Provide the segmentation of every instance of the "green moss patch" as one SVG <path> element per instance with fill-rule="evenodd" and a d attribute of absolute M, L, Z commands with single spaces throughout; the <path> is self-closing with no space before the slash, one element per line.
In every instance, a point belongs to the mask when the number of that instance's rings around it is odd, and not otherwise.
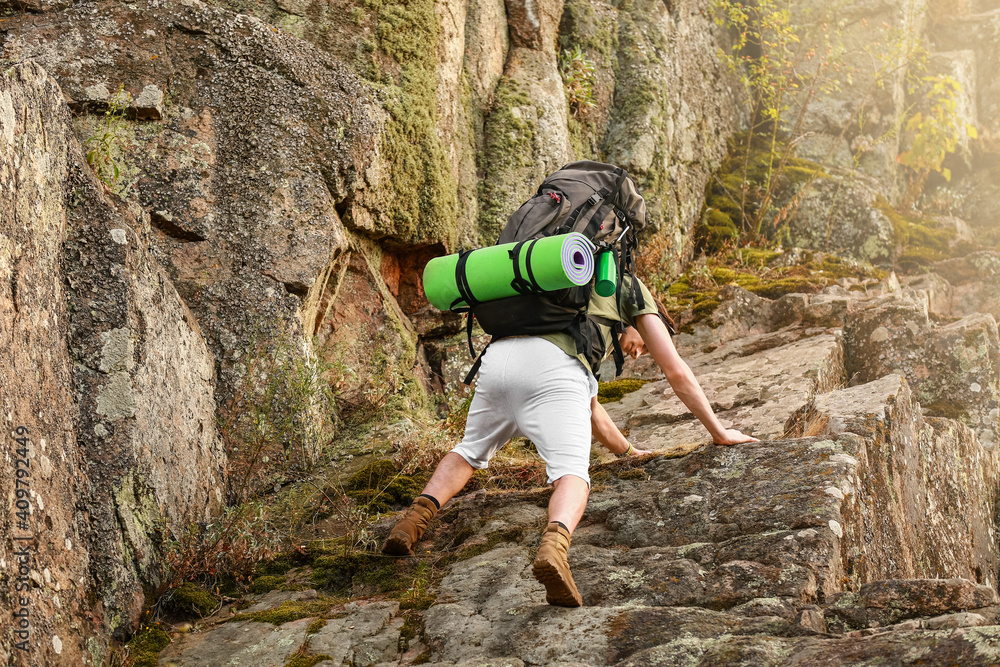
<path fill-rule="evenodd" d="M 437 132 L 436 72 L 439 26 L 432 0 L 411 0 L 404 2 L 385 0 L 365 0 L 364 5 L 376 14 L 375 42 L 362 43 L 362 52 L 370 54 L 367 78 L 382 87 L 385 110 L 389 113 L 380 151 L 388 163 L 389 171 L 383 181 L 384 207 L 395 235 L 409 241 L 452 241 L 456 235 L 455 224 L 457 206 L 456 187 L 446 152 Z M 399 68 L 398 72 L 388 73 L 382 70 L 380 54 L 386 54 Z"/>
<path fill-rule="evenodd" d="M 274 608 L 256 612 L 235 614 L 230 620 L 234 621 L 247 620 L 274 624 L 279 625 L 304 618 L 321 616 L 328 617 L 330 613 L 331 608 L 338 604 L 339 600 L 324 596 L 320 596 L 314 599 L 306 600 L 288 600 Z"/>
<path fill-rule="evenodd" d="M 327 624 L 327 619 L 322 618 L 318 618 L 311 623 L 307 628 L 306 634 L 309 635 L 315 634 L 321 630 Z"/>
<path fill-rule="evenodd" d="M 782 227 L 780 211 L 804 185 L 817 178 L 829 178 L 820 164 L 790 155 L 787 143 L 782 137 L 769 133 L 758 133 L 751 136 L 746 131 L 730 138 L 728 155 L 706 188 L 704 204 L 695 235 L 697 249 L 702 252 L 713 254 L 736 245 L 741 237 L 754 241 L 779 238 Z"/>
<path fill-rule="evenodd" d="M 730 249 L 705 259 L 682 275 L 667 289 L 667 306 L 679 323 L 681 331 L 690 333 L 694 324 L 708 319 L 720 304 L 719 290 L 726 285 L 736 285 L 764 298 L 775 299 L 790 293 L 815 293 L 846 278 L 857 280 L 863 283 L 880 281 L 886 277 L 886 272 L 866 264 L 829 255 L 806 253 L 799 263 L 788 266 L 772 267 L 773 262 L 783 254 L 772 249 L 751 247 L 747 248 Z"/>
<path fill-rule="evenodd" d="M 348 596 L 353 595 L 355 586 L 362 586 L 374 593 L 385 593 L 406 588 L 407 582 L 401 575 L 399 567 L 400 559 L 368 552 L 358 552 L 346 554 L 322 556 L 316 559 L 311 579 L 314 585 L 323 589 Z"/>
<path fill-rule="evenodd" d="M 264 575 L 266 576 L 256 577 L 250 587 L 251 593 L 260 594 L 275 590 L 284 590 L 286 585 L 286 580 L 284 576 Z"/>
<path fill-rule="evenodd" d="M 389 460 L 376 460 L 365 466 L 348 480 L 344 488 L 346 494 L 373 512 L 387 512 L 409 505 L 420 492 L 427 481 L 427 475 L 412 476 L 401 474 Z"/>
<path fill-rule="evenodd" d="M 940 417 L 954 420 L 961 421 L 968 417 L 968 412 L 965 406 L 960 403 L 946 398 L 942 398 L 922 406 L 928 416 Z"/>
<path fill-rule="evenodd" d="M 896 261 L 896 268 L 900 273 L 913 274 L 926 272 L 933 264 L 949 257 L 951 244 L 955 237 L 955 230 L 948 228 L 942 228 L 936 221 L 910 214 L 903 213 L 893 208 L 881 195 L 876 202 L 877 207 L 892 223 L 896 243 L 901 250 Z"/>
<path fill-rule="evenodd" d="M 145 627 L 127 643 L 130 667 L 157 667 L 159 654 L 171 641 L 170 636 L 159 625 Z"/>
<path fill-rule="evenodd" d="M 524 536 L 525 528 L 517 527 L 493 532 L 489 534 L 484 542 L 467 546 L 456 553 L 447 556 L 438 561 L 437 565 L 444 567 L 484 554 L 493 549 L 498 545 L 504 542 L 520 542 Z"/>
<path fill-rule="evenodd" d="M 484 127 L 485 150 L 480 167 L 486 173 L 481 182 L 479 197 L 481 206 L 478 224 L 481 245 L 489 245 L 495 242 L 508 218 L 517 207 L 524 193 L 518 190 L 512 191 L 511 179 L 514 174 L 532 165 L 536 127 L 532 101 L 527 92 L 521 89 L 515 80 L 505 76 L 501 78 L 497 86 L 492 105 L 487 114 Z M 527 113 L 521 111 L 528 106 L 533 109 Z"/>
<path fill-rule="evenodd" d="M 619 401 L 625 395 L 633 392 L 639 389 L 651 380 L 629 378 L 599 383 L 598 394 L 598 399 L 599 403 L 607 403 Z"/>
<path fill-rule="evenodd" d="M 332 661 L 335 659 L 331 656 L 326 654 L 316 655 L 295 654 L 285 663 L 284 667 L 312 667 L 324 661 Z"/>
<path fill-rule="evenodd" d="M 219 605 L 219 599 L 213 594 L 191 582 L 186 582 L 168 594 L 165 601 L 165 606 L 170 610 L 184 614 L 205 617 L 212 613 Z"/>
<path fill-rule="evenodd" d="M 618 477 L 621 479 L 630 480 L 647 480 L 651 478 L 648 472 L 641 468 L 634 468 L 632 469 L 624 470 L 618 473 Z"/>

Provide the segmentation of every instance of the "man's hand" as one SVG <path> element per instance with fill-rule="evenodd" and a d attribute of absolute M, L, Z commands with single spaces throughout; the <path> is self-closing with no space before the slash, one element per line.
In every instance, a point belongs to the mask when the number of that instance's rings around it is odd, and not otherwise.
<path fill-rule="evenodd" d="M 759 442 L 758 439 L 744 434 L 738 430 L 734 429 L 725 429 L 723 433 L 723 438 L 715 438 L 715 444 L 720 445 L 730 446 L 743 443 L 752 442 Z"/>

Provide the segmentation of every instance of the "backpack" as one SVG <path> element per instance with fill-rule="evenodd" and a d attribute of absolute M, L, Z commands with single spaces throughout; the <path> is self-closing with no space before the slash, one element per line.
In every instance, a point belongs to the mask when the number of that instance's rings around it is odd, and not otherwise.
<path fill-rule="evenodd" d="M 517 243 L 510 252 L 515 269 L 515 277 L 511 284 L 519 296 L 479 303 L 469 294 L 462 294 L 469 306 L 467 315 L 467 334 L 470 353 L 476 361 L 463 383 L 469 384 L 478 371 L 485 348 L 477 357 L 471 341 L 473 322 L 476 318 L 485 332 L 491 335 L 491 341 L 510 336 L 567 332 L 573 337 L 578 353 L 583 353 L 595 374 L 605 354 L 605 345 L 597 324 L 612 327 L 616 375 L 621 373 L 624 358 L 618 342 L 618 335 L 623 329 L 620 322 L 588 315 L 587 311 L 594 283 L 553 291 L 540 290 L 530 275 L 520 275 L 520 252 L 531 252 L 530 240 L 577 231 L 595 243 L 595 253 L 610 252 L 617 267 L 616 295 L 620 306 L 622 275 L 634 273 L 634 251 L 637 245 L 637 234 L 645 225 L 645 203 L 634 182 L 622 167 L 591 161 L 580 161 L 567 164 L 546 178 L 533 196 L 511 215 L 496 244 Z M 642 294 L 633 281 L 628 298 L 640 308 L 644 307 Z M 456 270 L 460 292 L 463 284 L 466 252 L 461 253 Z"/>

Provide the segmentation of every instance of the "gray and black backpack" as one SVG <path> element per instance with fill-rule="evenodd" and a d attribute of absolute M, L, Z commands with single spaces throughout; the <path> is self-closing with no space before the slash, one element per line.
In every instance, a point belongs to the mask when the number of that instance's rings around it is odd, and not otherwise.
<path fill-rule="evenodd" d="M 523 204 L 508 220 L 496 244 L 517 243 L 510 252 L 515 268 L 515 277 L 511 284 L 519 296 L 479 303 L 464 286 L 465 253 L 460 257 L 456 271 L 460 291 L 468 307 L 467 321 L 469 348 L 475 362 L 464 383 L 469 384 L 478 371 L 482 355 L 476 356 L 471 339 L 474 317 L 493 340 L 516 335 L 536 335 L 560 332 L 569 333 L 595 373 L 605 355 L 604 341 L 597 328 L 597 323 L 612 327 L 616 375 L 621 373 L 623 357 L 616 335 L 622 331 L 620 322 L 605 321 L 587 313 L 594 281 L 586 285 L 554 291 L 541 290 L 530 275 L 522 275 L 518 269 L 520 252 L 531 252 L 533 239 L 574 232 L 582 233 L 596 245 L 595 253 L 611 251 L 617 266 L 616 299 L 628 298 L 640 308 L 644 307 L 642 294 L 633 281 L 629 295 L 622 295 L 621 282 L 624 274 L 633 274 L 637 234 L 645 225 L 646 216 L 645 203 L 634 182 L 622 167 L 591 161 L 580 161 L 567 164 L 544 180 L 533 197 Z"/>

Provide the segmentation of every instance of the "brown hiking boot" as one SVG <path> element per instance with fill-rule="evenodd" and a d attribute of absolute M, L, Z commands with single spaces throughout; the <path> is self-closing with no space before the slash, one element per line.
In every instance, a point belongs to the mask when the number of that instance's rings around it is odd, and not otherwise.
<path fill-rule="evenodd" d="M 420 539 L 426 530 L 429 523 L 436 515 L 438 510 L 435 504 L 426 497 L 417 497 L 401 519 L 392 530 L 382 549 L 383 553 L 396 556 L 413 556 L 413 547 Z"/>
<path fill-rule="evenodd" d="M 549 523 L 545 531 L 532 568 L 534 577 L 546 587 L 546 601 L 552 605 L 571 607 L 583 606 L 583 602 L 572 577 L 567 560 L 567 552 L 571 542 L 570 532 L 555 522 Z"/>

